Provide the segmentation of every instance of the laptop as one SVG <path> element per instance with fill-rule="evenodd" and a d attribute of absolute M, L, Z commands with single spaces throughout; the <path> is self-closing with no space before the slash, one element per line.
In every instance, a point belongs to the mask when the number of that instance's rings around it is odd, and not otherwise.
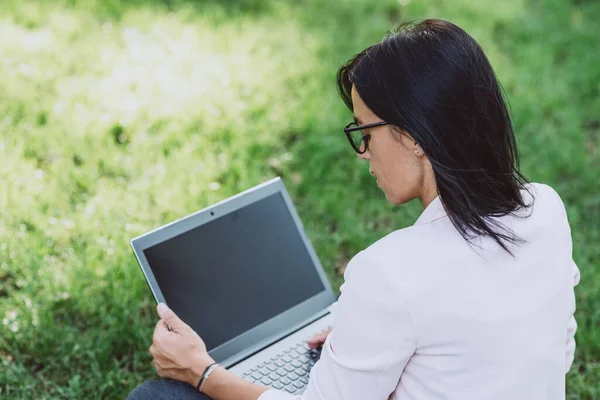
<path fill-rule="evenodd" d="M 319 352 L 307 349 L 306 340 L 314 335 L 327 329 L 333 324 L 330 309 L 336 298 L 281 178 L 276 178 L 131 240 L 131 246 L 151 290 L 157 302 L 164 302 L 202 337 L 212 358 L 224 367 L 249 381 L 297 394 L 304 392 L 310 370 L 318 358 Z"/>

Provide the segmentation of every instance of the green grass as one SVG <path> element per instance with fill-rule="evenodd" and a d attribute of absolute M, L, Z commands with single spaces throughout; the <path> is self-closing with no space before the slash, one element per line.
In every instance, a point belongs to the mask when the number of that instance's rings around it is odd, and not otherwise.
<path fill-rule="evenodd" d="M 128 245 L 128 239 L 278 175 L 283 177 L 333 285 L 339 288 L 343 266 L 352 255 L 392 230 L 411 224 L 422 210 L 415 203 L 399 208 L 389 206 L 370 178 L 366 164 L 358 161 L 340 130 L 351 116 L 335 93 L 335 71 L 342 61 L 382 37 L 385 31 L 410 18 L 435 17 L 451 20 L 471 33 L 483 45 L 511 101 L 526 176 L 555 186 L 567 205 L 574 241 L 574 255 L 583 276 L 577 292 L 579 332 L 575 366 L 568 376 L 568 399 L 600 399 L 600 104 L 600 3 L 580 0 L 476 1 L 343 0 L 152 1 L 134 0 L 59 1 L 3 0 L 0 4 L 0 374 L 0 398 L 20 399 L 81 398 L 122 398 L 141 381 L 155 377 L 147 350 L 155 320 L 154 302 Z"/>

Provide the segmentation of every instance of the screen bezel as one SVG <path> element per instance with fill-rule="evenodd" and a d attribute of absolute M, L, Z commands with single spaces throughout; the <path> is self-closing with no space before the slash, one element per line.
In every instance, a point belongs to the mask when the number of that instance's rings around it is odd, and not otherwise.
<path fill-rule="evenodd" d="M 166 302 L 147 260 L 144 254 L 144 250 L 228 214 L 275 194 L 281 195 L 301 237 L 325 290 L 247 331 L 210 350 L 209 355 L 223 366 L 233 365 L 238 361 L 285 336 L 317 316 L 323 315 L 326 308 L 335 302 L 336 298 L 321 264 L 306 234 L 303 226 L 283 182 L 280 178 L 275 178 L 204 209 L 156 229 L 131 240 L 131 246 L 154 297 L 157 303 Z"/>

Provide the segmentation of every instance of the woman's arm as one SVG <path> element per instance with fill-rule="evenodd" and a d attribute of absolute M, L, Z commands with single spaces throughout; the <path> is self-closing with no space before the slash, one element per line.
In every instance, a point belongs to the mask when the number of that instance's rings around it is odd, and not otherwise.
<path fill-rule="evenodd" d="M 344 287 L 338 302 L 334 328 L 324 343 L 320 358 L 311 371 L 308 385 L 302 397 L 297 397 L 275 390 L 269 390 L 261 396 L 259 400 L 346 400 L 387 399 L 397 386 L 405 366 L 416 349 L 416 338 L 408 307 L 397 287 L 390 283 L 379 265 L 360 252 L 351 262 L 346 270 Z"/>
<path fill-rule="evenodd" d="M 206 381 L 202 392 L 214 400 L 227 400 L 231 399 L 244 400 L 256 400 L 268 389 L 267 387 L 259 386 L 246 381 L 221 367 L 215 369 Z M 203 372 L 198 369 L 197 376 L 201 376 Z M 198 383 L 194 381 L 194 386 Z"/>
<path fill-rule="evenodd" d="M 565 373 L 569 372 L 573 362 L 574 358 L 575 348 L 576 350 L 575 334 L 577 329 L 577 324 L 573 314 L 570 320 L 567 329 L 566 356 L 566 364 Z M 574 281 L 573 282 L 574 287 L 579 283 L 580 279 L 580 273 L 577 266 L 573 260 L 572 264 L 573 276 Z M 573 313 L 575 313 L 575 296 L 573 292 Z"/>
<path fill-rule="evenodd" d="M 150 348 L 155 368 L 159 376 L 188 383 L 192 386 L 196 387 L 207 366 L 215 362 L 208 354 L 205 344 L 195 331 L 184 322 L 170 309 L 163 302 L 156 307 L 160 318 L 156 326 L 153 337 L 153 343 Z M 205 381 L 202 392 L 215 400 L 257 400 L 268 388 L 256 385 L 246 381 L 223 368 L 217 367 Z"/>

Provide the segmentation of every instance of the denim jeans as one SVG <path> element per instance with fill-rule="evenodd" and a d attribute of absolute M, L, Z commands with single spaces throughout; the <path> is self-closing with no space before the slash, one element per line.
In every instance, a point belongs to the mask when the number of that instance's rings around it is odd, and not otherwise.
<path fill-rule="evenodd" d="M 126 400 L 148 400 L 152 399 L 159 400 L 211 400 L 209 397 L 199 392 L 193 387 L 186 383 L 165 379 L 158 380 L 146 381 L 137 386 L 128 396 Z"/>

